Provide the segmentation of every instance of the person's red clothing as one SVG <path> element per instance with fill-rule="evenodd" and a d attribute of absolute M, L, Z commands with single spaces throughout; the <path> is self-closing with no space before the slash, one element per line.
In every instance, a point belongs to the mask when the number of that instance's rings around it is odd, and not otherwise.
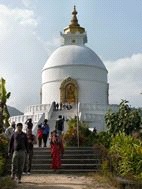
<path fill-rule="evenodd" d="M 52 136 L 51 139 L 51 149 L 52 163 L 51 168 L 55 170 L 60 168 L 61 166 L 61 149 L 59 140 L 57 136 Z"/>
<path fill-rule="evenodd" d="M 42 138 L 43 134 L 43 131 L 40 127 L 37 131 L 37 136 L 38 138 Z"/>

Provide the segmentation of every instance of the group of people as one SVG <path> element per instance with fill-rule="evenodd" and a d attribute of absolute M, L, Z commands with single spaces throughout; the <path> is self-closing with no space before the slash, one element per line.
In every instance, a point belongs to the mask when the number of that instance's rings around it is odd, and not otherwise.
<path fill-rule="evenodd" d="M 62 133 L 64 129 L 64 119 L 61 114 L 60 116 L 59 114 L 57 121 L 56 119 L 55 129 L 52 131 L 50 136 L 49 137 L 50 129 L 50 128 L 48 124 L 48 121 L 45 119 L 43 123 L 38 125 L 37 135 L 38 141 L 38 146 L 41 147 L 42 147 L 42 141 L 43 143 L 43 147 L 46 147 L 47 143 L 48 138 L 49 139 L 51 150 L 51 155 L 52 159 L 51 168 L 55 171 L 61 167 L 61 158 L 63 157 L 64 151 L 63 141 L 62 137 Z"/>
<path fill-rule="evenodd" d="M 28 119 L 26 122 L 27 128 L 26 127 L 26 132 L 23 132 L 23 125 L 24 124 L 20 123 L 15 124 L 15 122 L 12 122 L 10 126 L 5 130 L 5 133 L 9 141 L 8 151 L 8 155 L 12 158 L 11 169 L 11 178 L 17 180 L 17 183 L 21 183 L 21 178 L 22 174 L 30 174 L 31 170 L 32 163 L 33 151 L 34 144 L 36 144 L 38 138 L 38 146 L 41 147 L 42 145 L 42 140 L 44 146 L 42 147 L 46 147 L 48 138 L 51 138 L 50 139 L 50 145 L 52 161 L 51 164 L 51 168 L 55 170 L 55 171 L 61 167 L 61 159 L 63 155 L 64 151 L 63 143 L 62 138 L 62 132 L 64 129 L 64 121 L 62 117 L 60 115 L 56 121 L 55 128 L 56 129 L 51 132 L 51 136 L 49 137 L 50 129 L 48 124 L 48 120 L 46 118 L 42 124 L 38 125 L 37 138 L 36 136 L 32 134 L 32 130 L 33 126 L 32 119 Z M 40 133 L 39 131 L 41 131 L 41 135 Z"/>
<path fill-rule="evenodd" d="M 54 101 L 53 103 L 53 107 L 54 111 L 63 110 L 64 109 L 68 110 L 72 109 L 72 105 L 69 103 L 65 103 L 64 105 L 61 101 L 60 103 Z"/>
<path fill-rule="evenodd" d="M 11 169 L 11 178 L 17 180 L 17 183 L 21 183 L 21 177 L 23 172 L 25 172 L 28 174 L 30 174 L 32 162 L 33 152 L 33 145 L 36 144 L 36 136 L 32 134 L 32 129 L 31 125 L 33 125 L 31 121 L 28 120 L 27 122 L 27 126 L 26 133 L 22 131 L 23 127 L 23 125 L 24 124 L 20 123 L 15 124 L 15 122 L 12 122 L 11 126 L 10 126 L 6 129 L 5 133 L 9 141 L 8 151 L 8 155 L 12 158 Z"/>
<path fill-rule="evenodd" d="M 38 146 L 41 147 L 42 147 L 42 143 L 43 143 L 43 147 L 47 147 L 47 141 L 49 137 L 50 128 L 48 122 L 48 121 L 46 118 L 43 123 L 38 125 L 37 134 L 38 142 Z"/>

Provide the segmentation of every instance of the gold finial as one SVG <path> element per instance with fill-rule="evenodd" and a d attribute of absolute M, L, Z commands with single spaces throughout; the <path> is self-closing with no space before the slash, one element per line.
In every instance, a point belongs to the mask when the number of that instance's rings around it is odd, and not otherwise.
<path fill-rule="evenodd" d="M 78 23 L 78 21 L 77 16 L 76 16 L 78 12 L 76 10 L 76 6 L 74 6 L 74 11 L 73 9 L 72 15 L 71 24 L 63 30 L 65 31 L 63 32 L 68 33 L 69 32 L 74 33 L 79 32 L 80 33 L 84 33 L 85 31 L 85 29 L 81 27 L 80 26 Z"/>
<path fill-rule="evenodd" d="M 73 16 L 72 17 L 71 24 L 70 25 L 76 26 L 80 26 L 78 23 L 78 21 L 77 16 L 76 16 L 78 12 L 76 10 L 76 6 L 74 6 L 74 9 L 72 13 Z"/>

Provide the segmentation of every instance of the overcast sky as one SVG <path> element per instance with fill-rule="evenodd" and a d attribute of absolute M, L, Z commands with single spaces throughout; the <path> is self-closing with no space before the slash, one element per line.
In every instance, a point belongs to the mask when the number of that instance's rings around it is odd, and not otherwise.
<path fill-rule="evenodd" d="M 78 12 L 78 20 L 80 25 L 86 29 L 88 38 L 88 42 L 87 46 L 94 50 L 104 63 L 108 70 L 109 94 L 109 103 L 120 103 L 121 99 L 125 99 L 129 101 L 130 105 L 138 107 L 142 107 L 142 95 L 140 94 L 142 91 L 142 0 L 0 0 L 0 76 L 5 78 L 7 90 L 11 92 L 11 96 L 8 102 L 9 105 L 17 108 L 23 111 L 26 106 L 34 104 L 39 104 L 39 98 L 41 83 L 41 71 L 49 56 L 59 45 L 60 33 L 65 27 L 69 25 L 71 18 L 71 13 L 75 4 Z"/>

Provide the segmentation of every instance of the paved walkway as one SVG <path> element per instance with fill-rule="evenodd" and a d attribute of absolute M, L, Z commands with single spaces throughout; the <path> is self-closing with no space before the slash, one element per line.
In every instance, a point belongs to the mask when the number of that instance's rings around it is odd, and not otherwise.
<path fill-rule="evenodd" d="M 109 189 L 116 189 L 116 188 L 109 185 L 106 181 L 102 180 L 97 176 L 95 180 L 95 176 L 89 176 L 78 174 L 75 175 L 71 174 L 59 174 L 35 175 L 36 174 L 28 176 L 27 175 L 22 177 L 22 184 L 18 184 L 18 185 L 17 189 Z"/>

